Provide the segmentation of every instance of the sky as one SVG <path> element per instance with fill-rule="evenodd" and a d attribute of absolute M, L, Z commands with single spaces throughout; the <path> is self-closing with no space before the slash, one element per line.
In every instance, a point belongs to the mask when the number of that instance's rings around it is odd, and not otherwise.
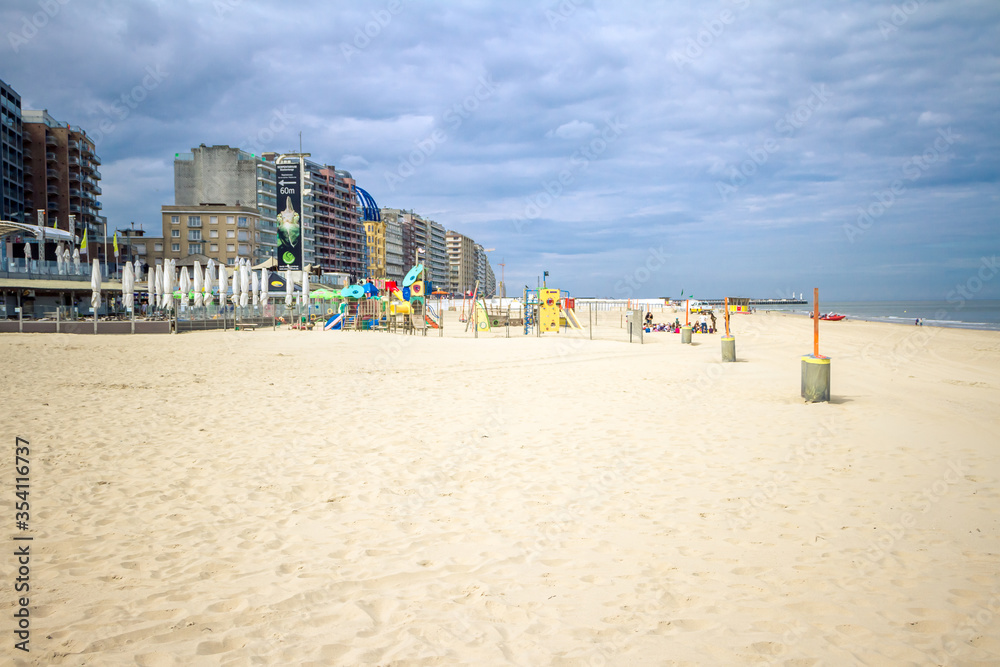
<path fill-rule="evenodd" d="M 762 0 L 667 2 L 564 0 L 560 2 L 273 2 L 250 0 L 37 0 L 0 0 L 0 77 L 21 93 L 23 108 L 40 108 L 89 132 L 102 159 L 102 201 L 111 229 L 135 223 L 158 233 L 160 206 L 173 203 L 173 155 L 199 145 L 232 145 L 254 153 L 302 148 L 317 161 L 348 170 L 381 206 L 411 209 L 487 246 L 498 279 L 502 272 L 510 295 L 549 271 L 548 283 L 582 297 L 785 297 L 818 289 L 829 301 L 909 299 L 1000 298 L 1000 130 L 1000 4 L 994 0 L 770 2 Z"/>

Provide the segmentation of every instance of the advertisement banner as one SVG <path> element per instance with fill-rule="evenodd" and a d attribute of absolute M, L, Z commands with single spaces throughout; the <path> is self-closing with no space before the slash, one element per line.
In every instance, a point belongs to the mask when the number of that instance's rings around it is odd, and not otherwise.
<path fill-rule="evenodd" d="M 276 178 L 278 186 L 277 203 L 277 225 L 278 229 L 277 262 L 279 271 L 290 270 L 297 271 L 303 269 L 303 233 L 301 179 L 300 162 L 276 164 Z"/>

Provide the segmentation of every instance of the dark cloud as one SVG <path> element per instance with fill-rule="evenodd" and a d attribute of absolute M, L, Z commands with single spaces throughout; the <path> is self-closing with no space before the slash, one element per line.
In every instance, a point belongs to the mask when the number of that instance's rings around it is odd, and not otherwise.
<path fill-rule="evenodd" d="M 726 0 L 704 4 L 580 2 L 520 3 L 445 2 L 271 3 L 260 0 L 54 2 L 0 6 L 0 25 L 7 26 L 0 76 L 20 91 L 28 108 L 42 108 L 97 135 L 104 166 L 104 208 L 112 224 L 157 223 L 159 205 L 172 202 L 172 155 L 202 143 L 285 150 L 303 143 L 319 160 L 346 167 L 382 205 L 413 209 L 474 237 L 505 260 L 508 285 L 530 284 L 543 269 L 574 292 L 616 296 L 616 286 L 662 246 L 672 259 L 644 285 L 650 295 L 803 292 L 818 284 L 834 298 L 940 298 L 997 248 L 998 144 L 1000 5 L 991 1 L 785 3 Z M 601 135 L 609 122 L 623 128 L 614 136 Z"/>

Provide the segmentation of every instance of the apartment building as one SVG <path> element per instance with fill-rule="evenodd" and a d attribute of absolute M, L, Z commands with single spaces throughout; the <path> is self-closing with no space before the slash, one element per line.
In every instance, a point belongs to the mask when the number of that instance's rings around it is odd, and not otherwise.
<path fill-rule="evenodd" d="M 0 219 L 21 222 L 26 222 L 22 217 L 24 212 L 23 146 L 22 113 L 20 95 L 4 81 L 0 80 L 0 198 Z"/>
<path fill-rule="evenodd" d="M 198 231 L 198 227 L 182 228 L 169 224 L 172 217 L 177 216 L 183 224 L 190 217 L 207 219 L 213 215 L 225 220 L 232 215 L 235 225 L 240 217 L 246 217 L 245 240 L 241 242 L 238 233 L 231 244 L 223 237 L 203 239 L 208 244 L 201 252 L 218 261 L 246 257 L 254 264 L 276 256 L 277 242 L 277 187 L 274 164 L 260 157 L 226 145 L 207 146 L 203 144 L 187 153 L 176 153 L 174 162 L 175 200 L 173 206 L 163 206 L 161 210 L 165 223 L 164 232 L 167 256 L 174 257 L 172 247 L 178 243 L 182 248 L 180 257 L 186 256 L 182 249 L 188 244 L 198 245 L 198 239 L 188 239 L 188 231 Z M 303 237 L 308 243 L 308 252 L 312 251 L 312 208 L 303 214 L 304 226 L 310 231 Z M 247 246 L 249 254 L 240 253 L 240 244 Z M 219 246 L 218 256 L 212 254 L 211 245 Z M 227 249 L 230 244 L 237 248 L 230 253 Z M 180 231 L 180 238 L 171 235 Z"/>
<path fill-rule="evenodd" d="M 447 231 L 446 244 L 449 261 L 449 280 L 446 289 L 453 294 L 464 294 L 472 291 L 475 287 L 477 276 L 477 272 L 475 248 L 475 243 L 471 238 L 454 231 Z"/>
<path fill-rule="evenodd" d="M 409 268 L 404 261 L 402 223 L 398 214 L 390 218 L 382 217 L 385 225 L 385 241 L 386 279 L 401 282 Z"/>
<path fill-rule="evenodd" d="M 362 225 L 354 191 L 355 181 L 349 172 L 306 160 L 305 164 L 311 183 L 310 200 L 314 208 L 314 238 L 315 262 L 323 273 L 340 273 L 349 275 L 353 280 L 360 280 L 365 274 L 364 256 L 365 231 Z"/>
<path fill-rule="evenodd" d="M 74 231 L 79 238 L 87 230 L 89 239 L 106 238 L 106 217 L 100 215 L 102 205 L 97 198 L 103 193 L 100 187 L 101 174 L 98 168 L 102 161 L 96 154 L 94 142 L 83 129 L 55 119 L 45 110 L 23 110 L 21 115 L 23 136 L 24 222 L 35 222 L 38 210 L 45 211 L 46 226 L 54 226 L 64 230 Z M 95 255 L 104 261 L 106 254 L 104 246 L 94 246 Z M 75 219 L 75 230 L 72 229 L 70 215 Z"/>
<path fill-rule="evenodd" d="M 162 206 L 163 257 L 178 260 L 195 255 L 201 255 L 227 265 L 234 265 L 237 259 L 249 259 L 253 262 L 260 260 L 261 215 L 256 207 L 246 206 L 229 206 L 222 204 L 204 204 L 196 206 Z"/>

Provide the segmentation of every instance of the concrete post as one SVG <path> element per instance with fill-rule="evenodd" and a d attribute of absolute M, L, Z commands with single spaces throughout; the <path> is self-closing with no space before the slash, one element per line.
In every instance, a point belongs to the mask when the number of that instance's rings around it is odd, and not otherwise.
<path fill-rule="evenodd" d="M 801 370 L 801 394 L 806 402 L 829 402 L 830 396 L 831 360 L 826 357 L 817 357 L 813 355 L 806 355 L 802 357 Z"/>
<path fill-rule="evenodd" d="M 736 362 L 735 342 L 735 338 L 730 336 L 721 338 L 722 360 L 724 362 Z"/>
<path fill-rule="evenodd" d="M 681 327 L 681 344 L 692 344 L 692 329 L 690 325 L 686 325 L 683 327 Z"/>

